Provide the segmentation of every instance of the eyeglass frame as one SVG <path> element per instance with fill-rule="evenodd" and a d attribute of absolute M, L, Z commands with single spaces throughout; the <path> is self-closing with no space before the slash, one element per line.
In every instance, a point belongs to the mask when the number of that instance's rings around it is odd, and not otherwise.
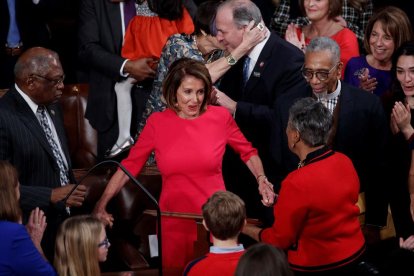
<path fill-rule="evenodd" d="M 98 243 L 98 248 L 105 246 L 103 247 L 108 248 L 109 248 L 110 244 L 110 242 L 108 238 L 106 236 L 105 238 L 102 242 Z"/>
<path fill-rule="evenodd" d="M 58 86 L 58 85 L 63 83 L 65 79 L 65 75 L 64 74 L 57 79 L 50 79 L 44 76 L 43 76 L 36 74 L 30 74 L 29 77 L 36 77 L 46 80 L 51 83 L 54 85 L 52 86 Z"/>
<path fill-rule="evenodd" d="M 301 69 L 302 76 L 304 77 L 306 81 L 310 81 L 314 76 L 320 81 L 326 81 L 329 77 L 329 76 L 332 72 L 340 63 L 341 62 L 337 62 L 328 72 L 320 71 L 308 71 L 311 75 L 309 78 L 305 76 L 305 72 L 306 70 L 303 65 Z M 319 76 L 318 75 L 322 73 L 322 74 L 326 74 L 326 78 L 322 78 Z"/>

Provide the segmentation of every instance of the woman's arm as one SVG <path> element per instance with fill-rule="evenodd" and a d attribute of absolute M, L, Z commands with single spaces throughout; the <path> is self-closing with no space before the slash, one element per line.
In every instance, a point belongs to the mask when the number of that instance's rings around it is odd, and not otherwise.
<path fill-rule="evenodd" d="M 414 150 L 412 150 L 411 153 L 411 162 L 408 179 L 408 183 L 410 198 L 410 211 L 412 216 L 413 222 L 414 220 Z"/>
<path fill-rule="evenodd" d="M 96 204 L 92 214 L 99 219 L 106 225 L 112 227 L 114 219 L 112 215 L 106 212 L 106 207 L 108 203 L 121 189 L 127 182 L 129 178 L 122 170 L 118 170 L 112 177 L 106 187 L 103 194 Z"/>
<path fill-rule="evenodd" d="M 262 29 L 262 30 L 257 27 L 253 27 L 254 25 L 254 21 L 251 21 L 248 26 L 247 26 L 243 35 L 243 39 L 241 44 L 235 49 L 230 53 L 236 60 L 240 59 L 252 49 L 252 48 L 265 39 L 266 36 L 270 35 L 270 34 L 267 28 Z M 208 69 L 212 79 L 213 83 L 217 81 L 221 77 L 229 70 L 231 66 L 227 61 L 227 57 L 221 57 L 221 58 L 213 62 L 205 65 Z"/>
<path fill-rule="evenodd" d="M 273 190 L 273 185 L 268 180 L 264 172 L 263 166 L 261 160 L 258 155 L 254 155 L 250 157 L 250 158 L 246 163 L 247 166 L 257 180 L 259 193 L 262 195 L 262 203 L 266 206 L 270 206 L 274 204 L 275 194 Z"/>
<path fill-rule="evenodd" d="M 262 230 L 262 228 L 260 228 L 254 225 L 248 224 L 247 224 L 243 227 L 242 232 L 242 233 L 248 236 L 257 241 L 260 241 L 260 233 Z"/>

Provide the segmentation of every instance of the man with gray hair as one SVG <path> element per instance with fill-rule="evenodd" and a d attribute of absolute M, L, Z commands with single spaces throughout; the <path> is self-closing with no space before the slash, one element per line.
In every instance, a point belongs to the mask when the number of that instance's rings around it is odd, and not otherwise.
<path fill-rule="evenodd" d="M 279 96 L 284 93 L 289 94 L 295 91 L 305 89 L 306 83 L 300 74 L 300 69 L 303 63 L 303 53 L 298 49 L 271 32 L 264 26 L 261 13 L 257 6 L 249 0 L 227 0 L 219 6 L 216 14 L 215 25 L 218 39 L 225 47 L 229 53 L 240 44 L 247 26 L 252 20 L 256 23 L 255 27 L 262 29 L 266 28 L 267 36 L 262 42 L 258 44 L 243 58 L 239 61 L 235 60 L 231 55 L 227 56 L 227 61 L 232 67 L 222 78 L 217 96 L 217 104 L 227 108 L 234 117 L 241 130 L 246 137 L 257 148 L 269 181 L 276 184 L 280 182 L 275 177 L 276 163 L 270 154 L 275 142 L 279 138 L 275 136 L 275 107 Z M 272 225 L 272 208 L 263 209 L 260 202 L 260 198 L 254 196 L 257 192 L 257 180 L 253 178 L 234 152 L 227 150 L 223 162 L 223 175 L 227 188 L 240 196 L 246 203 L 248 217 L 257 217 L 266 220 L 267 224 Z M 262 214 L 267 212 L 268 216 L 262 218 Z"/>
<path fill-rule="evenodd" d="M 387 203 L 385 195 L 385 149 L 387 133 L 387 120 L 379 98 L 372 94 L 346 84 L 340 80 L 343 65 L 340 61 L 340 49 L 336 42 L 326 37 L 319 37 L 312 40 L 305 50 L 305 60 L 302 70 L 302 74 L 310 87 L 295 94 L 285 95 L 280 98 L 277 109 L 279 144 L 274 154 L 279 163 L 283 165 L 286 173 L 296 169 L 299 159 L 289 152 L 285 131 L 288 120 L 288 111 L 297 98 L 313 97 L 324 104 L 333 113 L 334 123 L 327 143 L 336 151 L 346 154 L 352 161 L 359 176 L 361 187 L 361 192 L 365 192 L 366 205 L 365 222 L 366 226 L 364 229 L 368 243 L 378 241 L 380 227 L 386 225 L 387 213 Z"/>

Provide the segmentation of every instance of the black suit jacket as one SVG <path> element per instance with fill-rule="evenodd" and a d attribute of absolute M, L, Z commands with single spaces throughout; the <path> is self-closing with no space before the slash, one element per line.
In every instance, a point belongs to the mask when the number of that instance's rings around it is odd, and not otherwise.
<path fill-rule="evenodd" d="M 47 20 L 48 16 L 56 7 L 57 3 L 62 2 L 59 0 L 41 0 L 36 6 L 32 0 L 15 0 L 16 18 L 17 23 L 23 44 L 25 48 L 36 46 L 47 46 L 50 39 L 50 34 L 47 25 Z M 9 14 L 7 0 L 0 0 L 0 46 L 6 45 L 10 19 Z"/>
<path fill-rule="evenodd" d="M 50 203 L 52 189 L 61 186 L 59 175 L 59 168 L 49 145 L 46 137 L 35 115 L 29 106 L 16 90 L 14 87 L 6 93 L 0 100 L 0 160 L 7 160 L 17 168 L 19 174 L 20 190 L 21 194 L 20 201 L 24 214 L 27 216 L 30 211 L 36 207 L 39 207 L 45 211 L 50 220 L 56 213 L 65 211 Z M 49 115 L 52 119 L 61 143 L 62 149 L 68 162 L 70 181 L 74 184 L 74 178 L 72 173 L 66 137 L 63 126 L 63 122 L 60 110 L 56 104 L 48 106 Z"/>
<path fill-rule="evenodd" d="M 376 96 L 342 82 L 341 83 L 341 92 L 339 102 L 339 108 L 338 125 L 332 146 L 334 150 L 346 154 L 352 161 L 358 174 L 361 185 L 361 190 L 365 191 L 366 201 L 366 223 L 376 225 L 385 225 L 387 216 L 387 203 L 385 194 L 386 184 L 386 156 L 385 148 L 387 141 L 387 130 L 388 132 L 387 120 L 380 99 Z M 297 168 L 299 160 L 297 156 L 290 152 L 287 143 L 287 138 L 285 131 L 288 120 L 288 110 L 297 99 L 305 97 L 312 97 L 312 92 L 310 87 L 307 89 L 294 94 L 282 96 L 278 104 L 277 111 L 277 116 L 279 120 L 277 133 L 280 138 L 279 143 L 275 152 L 278 162 L 284 170 L 284 176 L 289 172 Z"/>
<path fill-rule="evenodd" d="M 280 95 L 293 93 L 295 91 L 305 89 L 306 85 L 300 71 L 304 61 L 304 56 L 302 52 L 291 44 L 272 33 L 261 52 L 249 79 L 244 87 L 242 86 L 243 66 L 243 60 L 241 60 L 223 76 L 219 88 L 237 102 L 235 117 L 236 122 L 245 136 L 258 150 L 264 166 L 265 172 L 271 181 L 275 181 L 276 164 L 271 155 L 275 140 L 280 139 L 275 134 L 275 109 Z M 256 181 L 247 168 L 231 150 L 227 150 L 223 161 L 223 173 L 227 187 L 241 195 L 244 200 L 250 201 L 257 201 L 261 205 L 258 195 Z M 256 216 L 257 211 L 252 211 L 251 215 Z M 253 202 L 249 205 L 257 205 Z"/>
<path fill-rule="evenodd" d="M 112 127 L 114 120 L 117 120 L 116 109 L 116 97 L 114 89 L 114 85 L 120 78 L 120 69 L 125 59 L 121 57 L 121 52 L 123 39 L 122 34 L 122 23 L 119 2 L 115 3 L 110 0 L 82 0 L 80 8 L 79 27 L 79 56 L 80 60 L 89 70 L 89 85 L 88 103 L 85 116 L 94 128 L 103 133 Z M 193 15 L 195 11 L 195 6 L 193 1 L 186 0 L 185 5 Z"/>

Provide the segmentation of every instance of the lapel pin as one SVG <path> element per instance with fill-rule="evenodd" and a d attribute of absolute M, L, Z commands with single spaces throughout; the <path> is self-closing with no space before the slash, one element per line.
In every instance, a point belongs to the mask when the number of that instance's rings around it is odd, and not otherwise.
<path fill-rule="evenodd" d="M 264 67 L 264 62 L 262 62 L 264 61 L 260 62 L 259 67 Z"/>
<path fill-rule="evenodd" d="M 55 111 L 53 110 L 51 110 L 50 113 L 54 116 L 55 115 Z"/>
<path fill-rule="evenodd" d="M 259 73 L 261 72 L 253 72 L 253 76 L 258 78 L 258 76 L 259 78 L 261 74 Z"/>

